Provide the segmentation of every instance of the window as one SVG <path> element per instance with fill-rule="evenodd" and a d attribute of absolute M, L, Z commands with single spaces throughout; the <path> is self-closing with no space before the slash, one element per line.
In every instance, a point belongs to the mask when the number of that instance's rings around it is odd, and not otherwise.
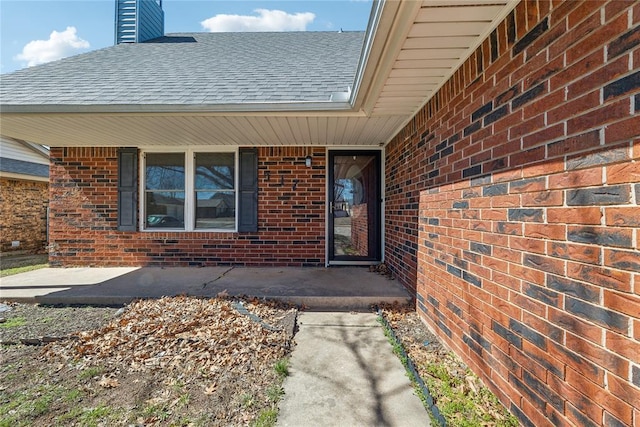
<path fill-rule="evenodd" d="M 144 228 L 148 229 L 209 230 L 221 230 L 236 231 L 236 152 L 202 152 L 190 150 L 186 152 L 161 153 L 147 152 L 144 156 Z"/>
<path fill-rule="evenodd" d="M 235 153 L 195 153 L 195 213 L 195 229 L 235 229 L 236 204 L 235 189 Z"/>
<path fill-rule="evenodd" d="M 146 157 L 145 170 L 145 202 L 146 228 L 184 228 L 185 194 L 185 157 L 183 153 L 148 153 Z"/>

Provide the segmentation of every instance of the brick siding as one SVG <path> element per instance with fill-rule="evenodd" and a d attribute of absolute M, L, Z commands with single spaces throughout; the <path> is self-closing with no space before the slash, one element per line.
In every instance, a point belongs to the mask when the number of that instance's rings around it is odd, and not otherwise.
<path fill-rule="evenodd" d="M 0 183 L 0 251 L 7 251 L 17 250 L 38 253 L 46 250 L 47 240 L 47 216 L 48 194 L 48 184 L 43 182 L 9 179 L 1 178 Z M 12 247 L 12 241 L 20 241 L 19 247 Z"/>
<path fill-rule="evenodd" d="M 640 425 L 640 170 L 640 3 L 628 1 L 523 1 L 396 137 L 386 149 L 386 261 L 403 284 L 417 290 L 417 310 L 441 338 L 480 376 L 525 426 L 592 425 Z"/>
<path fill-rule="evenodd" d="M 351 211 L 351 238 L 352 244 L 357 254 L 367 256 L 369 253 L 369 230 L 370 226 L 369 222 L 368 213 L 369 208 L 367 203 L 364 203 L 352 206 Z"/>
<path fill-rule="evenodd" d="M 50 263 L 55 266 L 143 266 L 147 265 L 184 266 L 236 265 L 245 266 L 321 266 L 325 264 L 325 169 L 326 157 L 324 148 L 290 147 L 264 147 L 259 149 L 259 229 L 257 233 L 169 232 L 165 231 L 123 232 L 117 230 L 117 148 L 51 148 L 51 198 Z M 308 154 L 314 159 L 312 168 L 305 167 L 305 159 Z"/>

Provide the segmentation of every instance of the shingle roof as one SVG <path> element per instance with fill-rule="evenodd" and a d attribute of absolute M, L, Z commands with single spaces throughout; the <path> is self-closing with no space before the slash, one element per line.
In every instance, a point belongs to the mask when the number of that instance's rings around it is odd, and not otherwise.
<path fill-rule="evenodd" d="M 9 158 L 0 158 L 0 171 L 4 172 L 27 175 L 42 177 L 49 177 L 49 165 L 13 159 Z"/>
<path fill-rule="evenodd" d="M 3 75 L 0 86 L 0 104 L 9 105 L 190 105 L 329 101 L 332 93 L 346 91 L 353 86 L 365 32 L 274 32 L 270 33 L 179 33 L 142 43 L 118 45 Z"/>

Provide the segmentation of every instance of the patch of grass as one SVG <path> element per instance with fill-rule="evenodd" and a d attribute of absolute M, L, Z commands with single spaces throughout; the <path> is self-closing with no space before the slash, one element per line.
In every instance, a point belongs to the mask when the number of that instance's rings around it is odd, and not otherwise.
<path fill-rule="evenodd" d="M 256 419 L 250 424 L 254 427 L 273 427 L 276 423 L 279 410 L 277 404 L 285 394 L 282 384 L 284 380 L 289 374 L 289 359 L 285 357 L 277 361 L 274 365 L 274 370 L 277 376 L 275 383 L 268 386 L 265 392 L 267 398 L 271 405 L 271 407 L 261 410 Z M 257 403 L 253 395 L 246 393 L 241 398 L 241 404 L 244 409 L 248 409 L 252 407 Z"/>
<path fill-rule="evenodd" d="M 517 419 L 505 411 L 499 419 L 482 409 L 489 407 L 501 407 L 497 398 L 487 388 L 483 387 L 475 391 L 466 387 L 461 377 L 451 376 L 445 367 L 436 363 L 431 363 L 424 368 L 431 376 L 426 378 L 427 385 L 437 399 L 438 407 L 450 426 L 471 427 L 486 424 L 490 422 L 499 427 L 514 427 L 519 425 Z M 474 374 L 468 369 L 463 377 L 473 378 Z"/>
<path fill-rule="evenodd" d="M 90 379 L 96 377 L 100 375 L 104 372 L 103 368 L 99 367 L 89 367 L 81 372 L 79 375 L 79 379 L 84 380 Z"/>
<path fill-rule="evenodd" d="M 277 361 L 274 367 L 275 371 L 278 375 L 279 377 L 284 378 L 288 376 L 289 376 L 289 359 L 285 358 L 284 358 Z"/>
<path fill-rule="evenodd" d="M 99 406 L 85 410 L 78 418 L 81 425 L 89 427 L 97 427 L 99 423 L 104 421 L 110 419 L 113 414 L 113 410 L 108 406 L 101 404 Z"/>
<path fill-rule="evenodd" d="M 83 393 L 81 390 L 75 388 L 70 390 L 69 390 L 64 394 L 63 399 L 68 402 L 76 402 L 80 400 L 81 400 Z"/>
<path fill-rule="evenodd" d="M 168 407 L 164 404 L 158 404 L 156 405 L 152 405 L 148 406 L 143 410 L 143 414 L 148 417 L 154 418 L 160 421 L 165 421 L 171 416 L 171 412 Z"/>
<path fill-rule="evenodd" d="M 69 424 L 91 427 L 97 427 L 101 425 L 113 425 L 116 420 L 118 415 L 118 411 L 111 407 L 103 404 L 101 404 L 96 407 L 90 408 L 84 408 L 76 407 L 64 414 L 56 418 L 55 421 L 61 426 L 71 425 Z"/>
<path fill-rule="evenodd" d="M 10 393 L 12 394 L 1 393 L 0 398 L 3 403 L 0 406 L 0 427 L 9 427 L 17 425 L 25 425 L 29 423 L 23 416 L 26 408 L 25 408 L 31 397 L 20 392 Z"/>
<path fill-rule="evenodd" d="M 37 417 L 42 415 L 48 413 L 51 407 L 51 403 L 52 403 L 55 397 L 51 394 L 46 394 L 36 398 L 33 402 L 33 407 L 31 413 L 32 416 Z"/>
<path fill-rule="evenodd" d="M 4 378 L 7 382 L 11 382 L 15 380 L 16 377 L 17 379 L 17 373 L 13 372 L 5 375 Z M 3 369 L 2 370 L 3 373 L 7 371 Z M 12 364 L 11 366 L 13 366 Z"/>
<path fill-rule="evenodd" d="M 200 424 L 194 423 L 191 419 L 187 417 L 183 417 L 176 421 L 169 424 L 173 427 L 193 427 Z"/>
<path fill-rule="evenodd" d="M 180 409 L 181 408 L 188 405 L 190 401 L 191 398 L 189 394 L 188 393 L 184 393 L 180 395 L 177 401 L 177 405 Z"/>
<path fill-rule="evenodd" d="M 499 402 L 497 398 L 485 386 L 474 392 L 465 386 L 465 378 L 474 377 L 472 372 L 468 367 L 463 376 L 451 374 L 448 369 L 446 363 L 430 363 L 426 366 L 416 367 L 422 374 L 423 379 L 439 411 L 447 425 L 459 427 L 473 427 L 483 425 L 494 425 L 498 427 L 515 427 L 519 425 L 516 417 L 509 413 Z M 395 339 L 389 325 L 380 318 L 384 332 L 393 348 L 393 352 L 399 357 L 405 368 L 418 395 L 428 409 L 429 399 L 418 385 L 416 379 L 409 368 L 409 360 L 400 342 Z M 488 407 L 503 408 L 502 414 L 491 414 L 484 409 Z M 433 425 L 442 425 L 440 421 L 428 410 Z M 450 354 L 445 357 L 455 358 L 454 354 Z"/>
<path fill-rule="evenodd" d="M 277 403 L 284 394 L 284 390 L 280 384 L 273 384 L 267 388 L 266 393 L 269 400 L 274 403 Z"/>
<path fill-rule="evenodd" d="M 278 412 L 277 409 L 272 408 L 270 409 L 266 409 L 260 412 L 260 413 L 252 425 L 255 427 L 271 427 L 275 426 L 277 419 Z"/>
<path fill-rule="evenodd" d="M 61 415 L 54 420 L 60 425 L 67 425 L 71 424 L 80 417 L 83 413 L 83 409 L 79 407 L 74 407 L 69 411 Z"/>
<path fill-rule="evenodd" d="M 40 269 L 48 267 L 48 264 L 36 264 L 38 265 L 33 265 L 18 267 L 11 268 L 0 270 L 0 277 L 4 277 L 13 275 L 26 272 Z"/>
<path fill-rule="evenodd" d="M 17 391 L 10 394 L 0 393 L 0 427 L 7 427 L 32 425 L 34 420 L 43 415 L 47 414 L 53 410 L 54 403 L 63 397 L 69 391 L 63 387 L 48 384 L 45 384 L 26 390 Z"/>
<path fill-rule="evenodd" d="M 210 419 L 211 415 L 207 413 L 203 414 L 202 413 L 199 417 L 194 420 L 189 420 L 191 424 L 186 424 L 192 427 L 207 427 L 211 425 Z"/>
<path fill-rule="evenodd" d="M 10 415 L 0 417 L 0 427 L 16 427 L 29 426 L 31 425 L 30 421 L 22 419 L 15 415 L 10 414 Z"/>
<path fill-rule="evenodd" d="M 248 409 L 255 405 L 255 399 L 253 395 L 248 393 L 246 393 L 241 396 L 241 405 L 244 409 Z"/>
<path fill-rule="evenodd" d="M 5 323 L 0 323 L 0 328 L 4 328 L 5 329 L 22 326 L 26 324 L 27 323 L 25 318 L 23 317 L 11 317 L 13 318 L 8 318 Z"/>
<path fill-rule="evenodd" d="M 170 385 L 173 391 L 177 392 L 175 393 L 180 393 L 183 389 L 185 385 L 185 382 L 181 380 L 176 379 L 171 381 L 170 380 Z"/>
<path fill-rule="evenodd" d="M 432 363 L 426 366 L 426 371 L 432 376 L 446 383 L 450 383 L 452 379 L 448 371 L 444 365 L 436 363 Z"/>

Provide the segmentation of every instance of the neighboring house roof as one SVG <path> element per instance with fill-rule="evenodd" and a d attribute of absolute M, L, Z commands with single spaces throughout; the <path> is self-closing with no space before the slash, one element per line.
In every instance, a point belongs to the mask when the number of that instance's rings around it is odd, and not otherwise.
<path fill-rule="evenodd" d="M 120 45 L 4 75 L 0 84 L 0 124 L 3 135 L 51 146 L 192 146 L 219 145 L 250 146 L 269 145 L 382 146 L 392 139 L 455 72 L 521 0 L 434 0 L 414 1 L 374 0 L 371 18 L 366 33 L 333 32 L 179 34 L 136 45 Z"/>
<path fill-rule="evenodd" d="M 0 96 L 3 104 L 20 105 L 46 104 L 65 105 L 198 105 L 330 101 L 334 93 L 345 92 L 352 88 L 363 44 L 364 32 L 273 32 L 269 33 L 188 33 L 172 34 L 142 43 L 125 43 L 3 75 Z"/>
<path fill-rule="evenodd" d="M 25 161 L 7 158 L 0 158 L 0 172 L 4 172 L 23 175 L 28 175 L 38 177 L 49 177 L 49 169 L 48 165 Z"/>
<path fill-rule="evenodd" d="M 49 150 L 39 145 L 24 141 L 16 140 L 2 137 L 0 140 L 0 176 L 10 178 L 23 179 L 46 180 L 49 175 Z"/>

